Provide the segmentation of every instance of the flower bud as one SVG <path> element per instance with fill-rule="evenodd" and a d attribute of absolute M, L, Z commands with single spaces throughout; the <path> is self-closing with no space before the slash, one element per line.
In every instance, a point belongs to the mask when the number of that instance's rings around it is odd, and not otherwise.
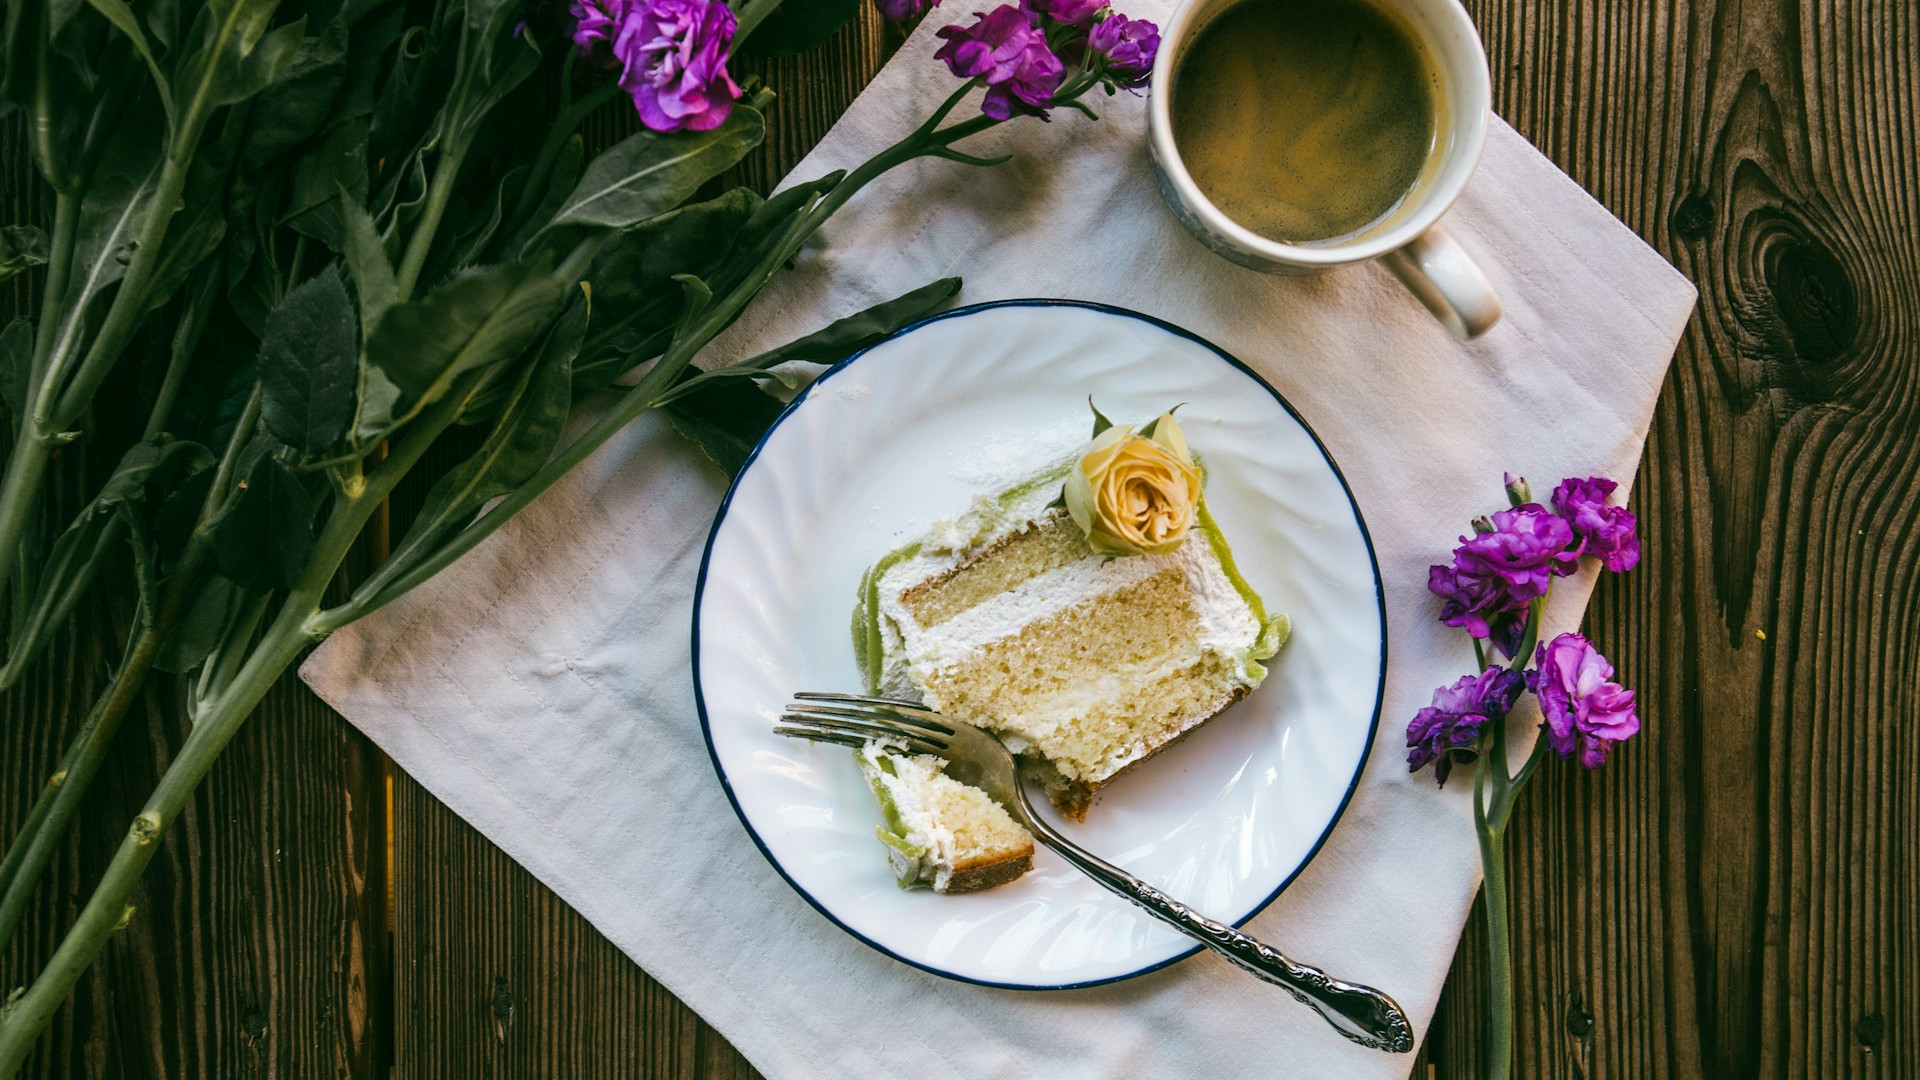
<path fill-rule="evenodd" d="M 1529 486 L 1525 478 L 1511 473 L 1504 473 L 1504 480 L 1505 490 L 1511 505 L 1517 507 L 1533 502 Z"/>

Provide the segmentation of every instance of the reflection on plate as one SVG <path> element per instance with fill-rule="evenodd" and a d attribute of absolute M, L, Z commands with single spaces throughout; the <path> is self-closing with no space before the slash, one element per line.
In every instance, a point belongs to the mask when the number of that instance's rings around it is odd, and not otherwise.
<path fill-rule="evenodd" d="M 1078 842 L 1213 917 L 1242 923 L 1281 891 L 1325 840 L 1355 787 L 1376 727 L 1385 660 L 1384 600 L 1370 542 L 1357 507 L 1325 449 L 1281 397 L 1236 360 L 1187 332 L 1130 311 L 1059 301 L 1012 301 L 957 310 L 919 324 L 826 373 L 784 414 L 740 474 L 716 518 L 703 562 L 694 615 L 695 690 L 715 768 L 744 824 L 774 865 L 809 902 L 850 933 L 902 961 L 958 979 L 1019 988 L 1066 988 L 1130 977 L 1190 955 L 1198 947 L 1041 850 L 1034 871 L 1009 886 L 954 897 L 897 888 L 874 832 L 880 814 L 848 750 L 774 736 L 774 720 L 795 690 L 860 690 L 848 629 L 857 582 L 873 560 L 940 519 L 953 517 L 1003 478 L 1056 461 L 1086 440 L 1088 394 L 1113 418 L 1147 418 L 1180 401 L 1182 426 L 1208 470 L 1207 500 L 1248 580 L 1273 609 L 1290 615 L 1294 634 L 1258 691 L 1100 794 L 1085 824 L 1060 826 Z"/>

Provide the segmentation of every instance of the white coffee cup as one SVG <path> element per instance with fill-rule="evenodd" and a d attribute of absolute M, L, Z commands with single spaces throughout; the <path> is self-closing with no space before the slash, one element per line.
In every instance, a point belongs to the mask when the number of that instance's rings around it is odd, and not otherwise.
<path fill-rule="evenodd" d="M 1442 104 L 1435 166 L 1424 171 L 1412 196 L 1385 222 L 1346 241 L 1296 244 L 1266 238 L 1226 217 L 1201 191 L 1182 162 L 1174 140 L 1171 103 L 1178 69 L 1190 45 L 1216 17 L 1245 0 L 1186 0 L 1163 30 L 1152 74 L 1149 108 L 1149 140 L 1156 177 L 1164 200 L 1184 226 L 1215 252 L 1239 264 L 1266 272 L 1286 274 L 1316 273 L 1377 258 L 1456 335 L 1470 340 L 1490 329 L 1501 316 L 1500 300 L 1470 256 L 1436 224 L 1462 192 L 1483 151 L 1490 117 L 1490 81 L 1484 49 L 1472 21 L 1458 0 L 1363 0 L 1391 14 L 1418 39 L 1438 71 Z"/>

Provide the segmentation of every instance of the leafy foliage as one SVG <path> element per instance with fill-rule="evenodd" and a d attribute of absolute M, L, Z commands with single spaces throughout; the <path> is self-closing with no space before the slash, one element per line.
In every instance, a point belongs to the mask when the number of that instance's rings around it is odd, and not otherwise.
<path fill-rule="evenodd" d="M 290 291 L 268 319 L 258 361 L 262 400 L 262 419 L 273 436 L 308 457 L 321 456 L 340 440 L 352 418 L 358 356 L 356 324 L 350 300 L 337 272 L 328 268 Z"/>

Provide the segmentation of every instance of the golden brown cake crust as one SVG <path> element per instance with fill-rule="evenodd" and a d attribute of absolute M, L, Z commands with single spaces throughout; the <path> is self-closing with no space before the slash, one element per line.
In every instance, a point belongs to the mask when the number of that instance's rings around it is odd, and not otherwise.
<path fill-rule="evenodd" d="M 979 891 L 1015 881 L 1033 867 L 1032 848 L 1030 844 L 1025 851 L 1014 857 L 987 862 L 970 864 L 964 869 L 956 865 L 943 892 L 949 894 Z"/>

